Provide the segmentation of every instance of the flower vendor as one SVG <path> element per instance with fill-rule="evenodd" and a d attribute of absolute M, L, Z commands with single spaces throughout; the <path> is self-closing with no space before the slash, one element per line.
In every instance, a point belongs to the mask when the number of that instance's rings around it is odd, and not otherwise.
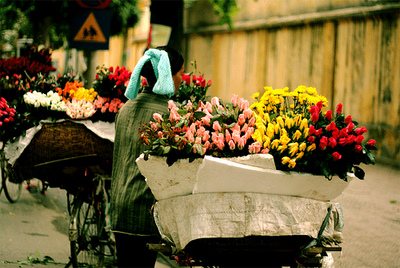
<path fill-rule="evenodd" d="M 146 246 L 147 243 L 159 242 L 159 234 L 155 225 L 151 212 L 155 199 L 144 178 L 141 174 L 135 161 L 145 149 L 145 145 L 139 145 L 139 128 L 141 123 L 150 121 L 155 113 L 168 113 L 168 99 L 175 94 L 181 82 L 184 69 L 184 58 L 180 52 L 167 46 L 147 50 L 136 66 L 131 76 L 125 95 L 129 99 L 116 116 L 114 151 L 112 176 L 113 180 L 111 192 L 111 223 L 116 239 L 118 263 L 119 267 L 154 267 L 157 253 L 149 251 Z M 148 84 L 143 91 L 139 93 L 141 75 L 145 77 Z"/>

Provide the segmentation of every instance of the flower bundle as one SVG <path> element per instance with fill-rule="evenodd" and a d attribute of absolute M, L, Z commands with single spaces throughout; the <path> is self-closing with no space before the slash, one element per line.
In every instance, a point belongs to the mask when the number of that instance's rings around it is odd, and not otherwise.
<path fill-rule="evenodd" d="M 139 130 L 140 134 L 140 144 L 148 145 L 149 149 L 145 151 L 145 155 L 149 154 L 153 155 L 166 156 L 168 165 L 173 164 L 178 158 L 187 158 L 192 159 L 208 155 L 212 155 L 218 157 L 229 157 L 246 155 L 250 153 L 266 153 L 267 151 L 261 149 L 261 143 L 253 141 L 251 137 L 254 132 L 255 119 L 252 115 L 252 111 L 249 108 L 249 102 L 242 98 L 239 99 L 237 95 L 233 95 L 231 102 L 223 105 L 217 97 L 213 97 L 210 102 L 199 102 L 196 106 L 189 100 L 186 105 L 181 105 L 177 106 L 171 99 L 169 102 L 169 113 L 163 116 L 157 113 L 153 115 L 153 121 L 142 125 Z"/>
<path fill-rule="evenodd" d="M 4 141 L 3 140 L 3 136 L 5 136 L 7 128 L 11 128 L 13 124 L 15 115 L 16 115 L 16 110 L 13 108 L 9 107 L 9 106 L 5 98 L 1 97 L 0 100 L 0 140 Z"/>
<path fill-rule="evenodd" d="M 61 96 L 59 96 L 57 92 L 50 91 L 45 94 L 46 93 L 36 92 L 38 91 L 34 91 L 32 92 L 28 92 L 23 96 L 25 103 L 33 106 L 36 108 L 42 107 L 47 108 L 54 111 L 58 111 L 65 112 L 66 110 L 66 105 Z"/>
<path fill-rule="evenodd" d="M 64 101 L 66 102 L 69 100 L 71 100 L 71 91 L 74 92 L 76 92 L 79 88 L 83 87 L 83 82 L 77 81 L 76 80 L 72 82 L 66 82 L 64 88 L 60 88 L 60 87 L 55 88 L 55 91 L 58 92 L 59 95 L 62 96 Z"/>
<path fill-rule="evenodd" d="M 94 102 L 95 108 L 100 110 L 101 113 L 106 113 L 108 112 L 116 114 L 119 110 L 124 104 L 120 99 L 116 98 L 112 99 L 112 100 L 109 98 L 104 98 L 99 96 Z"/>
<path fill-rule="evenodd" d="M 99 96 L 103 97 L 112 98 L 110 99 L 119 98 L 122 102 L 126 101 L 124 94 L 128 85 L 130 77 L 132 72 L 125 68 L 124 66 L 122 67 L 117 66 L 114 70 L 113 66 L 108 68 L 103 65 L 96 67 L 97 71 L 95 79 L 93 82 L 93 88 L 98 92 Z"/>
<path fill-rule="evenodd" d="M 92 101 L 87 101 L 86 99 L 82 99 L 78 100 L 79 99 L 73 99 L 72 101 L 68 101 L 66 104 L 66 113 L 70 118 L 75 119 L 85 119 L 89 118 L 95 114 L 96 113 L 96 109 Z"/>
<path fill-rule="evenodd" d="M 196 62 L 192 62 L 192 66 L 194 67 L 195 71 L 191 73 L 187 74 L 186 73 L 182 74 L 182 82 L 178 91 L 172 98 L 173 100 L 182 104 L 186 104 L 189 100 L 193 103 L 198 103 L 199 101 L 206 102 L 208 97 L 207 92 L 212 83 L 211 79 L 207 81 L 202 75 L 195 75 L 196 69 Z"/>
<path fill-rule="evenodd" d="M 0 77 L 7 75 L 11 77 L 15 74 L 17 75 L 28 76 L 32 77 L 39 73 L 40 73 L 46 76 L 51 72 L 57 70 L 52 66 L 50 49 L 44 49 L 38 50 L 34 47 L 31 47 L 29 51 L 28 55 L 16 58 L 14 57 L 7 59 L 0 59 Z"/>
<path fill-rule="evenodd" d="M 357 122 L 351 120 L 351 115 L 345 118 L 342 112 L 342 107 L 340 103 L 334 115 L 332 111 L 322 112 L 322 108 L 327 106 L 327 99 L 323 96 L 318 95 L 316 88 L 301 86 L 290 92 L 288 88 L 280 89 L 265 88 L 265 93 L 260 97 L 258 93 L 253 96 L 256 100 L 250 107 L 254 112 L 256 129 L 253 138 L 261 143 L 264 148 L 268 148 L 274 157 L 277 169 L 311 173 L 324 176 L 330 179 L 337 174 L 341 179 L 347 180 L 347 172 L 353 172 L 362 180 L 364 176 L 363 170 L 357 166 L 361 163 L 374 164 L 374 158 L 370 150 L 374 149 L 374 142 L 370 141 L 365 145 L 361 144 L 364 139 L 363 134 L 367 131 L 365 127 L 357 129 Z"/>

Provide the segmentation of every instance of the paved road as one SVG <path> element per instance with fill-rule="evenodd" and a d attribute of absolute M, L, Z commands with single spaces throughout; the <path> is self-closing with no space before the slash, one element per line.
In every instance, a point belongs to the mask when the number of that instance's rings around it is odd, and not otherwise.
<path fill-rule="evenodd" d="M 334 254 L 336 267 L 400 267 L 400 170 L 391 169 L 385 166 L 377 165 L 364 167 L 367 175 L 365 181 L 353 180 L 342 194 L 332 202 L 339 202 L 343 209 L 345 218 L 343 250 L 341 254 Z M 38 193 L 31 193 L 25 190 L 17 203 L 9 204 L 3 193 L 0 197 L 0 267 L 25 267 L 29 266 L 42 267 L 63 267 L 68 262 L 69 246 L 67 233 L 68 227 L 68 222 L 65 191 L 57 189 L 49 189 L 45 196 Z M 36 259 L 36 252 L 42 261 L 45 255 L 52 257 L 58 264 L 45 265 L 28 263 L 23 266 L 17 262 L 26 260 L 30 256 Z M 162 260 L 156 266 L 163 267 Z"/>

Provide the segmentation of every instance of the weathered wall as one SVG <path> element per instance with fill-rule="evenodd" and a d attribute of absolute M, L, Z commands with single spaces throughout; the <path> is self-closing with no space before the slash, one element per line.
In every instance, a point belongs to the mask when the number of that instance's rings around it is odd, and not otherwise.
<path fill-rule="evenodd" d="M 218 25 L 208 1 L 198 1 L 185 11 L 186 41 L 185 52 L 187 61 L 196 60 L 199 71 L 214 82 L 209 93 L 228 101 L 233 93 L 249 99 L 257 91 L 263 91 L 264 85 L 279 88 L 287 86 L 292 89 L 300 85 L 315 86 L 319 93 L 328 97 L 332 109 L 339 103 L 343 103 L 344 111 L 369 129 L 369 136 L 376 139 L 379 150 L 376 154 L 380 161 L 400 166 L 400 76 L 400 5 L 398 1 L 379 1 L 341 0 L 319 1 L 314 0 L 244 1 L 238 1 L 241 10 L 235 18 L 234 28 L 231 32 L 227 27 Z M 187 71 L 192 71 L 188 65 Z"/>

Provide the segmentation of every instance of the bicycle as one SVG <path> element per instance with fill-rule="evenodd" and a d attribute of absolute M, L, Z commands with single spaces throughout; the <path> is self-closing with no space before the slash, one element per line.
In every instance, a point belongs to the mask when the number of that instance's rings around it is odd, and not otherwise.
<path fill-rule="evenodd" d="M 27 178 L 38 178 L 42 183 L 44 188 L 51 187 L 64 189 L 67 193 L 67 208 L 70 219 L 69 226 L 70 259 L 66 266 L 75 268 L 82 267 L 113 267 L 116 260 L 116 250 L 115 241 L 111 230 L 108 210 L 111 184 L 112 142 L 102 139 L 81 124 L 67 121 L 66 122 L 45 124 L 18 158 L 13 166 L 7 163 L 2 149 L 1 152 L 2 174 L 14 174 L 19 181 L 23 181 Z"/>
<path fill-rule="evenodd" d="M 70 260 L 66 266 L 75 268 L 82 267 L 113 267 L 116 260 L 116 251 L 115 240 L 111 230 L 108 211 L 110 194 L 111 178 L 106 174 L 101 166 L 101 162 L 96 154 L 90 154 L 77 157 L 73 157 L 39 164 L 34 167 L 40 177 L 52 185 L 50 176 L 56 176 L 61 188 L 65 189 L 67 193 L 68 212 L 70 217 L 69 228 L 70 256 Z"/>
<path fill-rule="evenodd" d="M 0 195 L 3 190 L 6 197 L 10 203 L 14 203 L 20 198 L 22 189 L 22 182 L 19 182 L 16 178 L 16 176 L 10 164 L 8 163 L 3 150 L 4 148 L 4 144 L 1 140 L 0 143 L 0 179 L 1 183 L 0 188 Z"/>

